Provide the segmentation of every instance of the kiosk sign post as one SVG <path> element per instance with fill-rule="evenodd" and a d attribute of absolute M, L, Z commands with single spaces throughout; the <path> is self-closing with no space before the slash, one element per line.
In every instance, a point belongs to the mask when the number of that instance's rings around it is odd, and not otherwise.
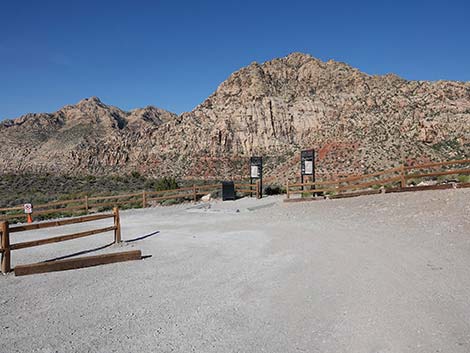
<path fill-rule="evenodd" d="M 301 151 L 301 183 L 304 183 L 304 176 L 311 176 L 312 182 L 315 182 L 315 152 L 312 148 L 311 150 L 307 150 Z M 312 187 L 315 188 L 315 186 Z"/>
<path fill-rule="evenodd" d="M 252 184 L 254 179 L 259 180 L 260 196 L 262 193 L 262 184 L 263 168 L 263 164 L 262 157 L 250 157 L 250 184 Z"/>

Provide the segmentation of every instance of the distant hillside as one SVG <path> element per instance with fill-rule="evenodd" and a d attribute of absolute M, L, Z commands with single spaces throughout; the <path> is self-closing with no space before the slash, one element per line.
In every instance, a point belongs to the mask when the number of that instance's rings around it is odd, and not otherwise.
<path fill-rule="evenodd" d="M 442 81 L 436 82 L 408 81 L 394 75 L 376 76 L 367 75 L 343 63 L 331 61 L 323 62 L 305 54 L 294 53 L 284 58 L 276 59 L 262 64 L 254 63 L 234 73 L 208 98 L 191 112 L 179 116 L 154 107 L 148 107 L 128 112 L 104 104 L 97 98 L 89 98 L 51 114 L 28 114 L 17 119 L 0 123 L 0 173 L 41 173 L 97 175 L 115 174 L 122 175 L 137 171 L 145 175 L 158 177 L 168 175 L 184 178 L 227 178 L 247 175 L 247 158 L 251 155 L 267 156 L 267 175 L 274 178 L 297 175 L 299 167 L 296 159 L 301 149 L 314 147 L 317 151 L 319 174 L 330 175 L 365 172 L 390 167 L 404 159 L 408 163 L 451 159 L 470 156 L 470 83 Z"/>

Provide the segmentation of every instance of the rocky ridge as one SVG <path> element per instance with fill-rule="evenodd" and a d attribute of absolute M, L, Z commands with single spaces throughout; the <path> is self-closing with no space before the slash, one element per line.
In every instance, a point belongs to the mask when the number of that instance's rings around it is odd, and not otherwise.
<path fill-rule="evenodd" d="M 0 123 L 0 169 L 3 173 L 110 174 L 123 174 L 135 171 L 152 176 L 175 176 L 181 178 L 239 178 L 247 175 L 247 160 L 250 155 L 266 155 L 267 176 L 278 181 L 298 174 L 298 156 L 301 149 L 315 148 L 319 175 L 330 176 L 368 172 L 397 165 L 403 161 L 409 163 L 444 160 L 470 156 L 470 83 L 445 81 L 407 81 L 395 75 L 371 76 L 345 64 L 333 61 L 323 62 L 305 54 L 294 53 L 286 57 L 272 60 L 262 64 L 254 63 L 234 73 L 209 97 L 192 111 L 178 115 L 151 106 L 129 112 L 104 104 L 96 97 L 88 98 L 50 114 L 30 114 Z"/>

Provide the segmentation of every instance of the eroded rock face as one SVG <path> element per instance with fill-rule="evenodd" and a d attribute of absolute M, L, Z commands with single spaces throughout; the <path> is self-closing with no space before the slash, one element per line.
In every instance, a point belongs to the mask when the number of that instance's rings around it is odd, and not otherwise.
<path fill-rule="evenodd" d="M 135 170 L 154 176 L 171 175 L 186 178 L 225 178 L 246 176 L 248 171 L 246 164 L 250 154 L 267 156 L 267 178 L 283 180 L 298 173 L 299 151 L 305 148 L 316 148 L 318 173 L 326 176 L 373 171 L 395 165 L 404 160 L 408 162 L 437 160 L 470 156 L 470 83 L 407 81 L 394 75 L 372 76 L 363 73 L 345 64 L 332 61 L 323 62 L 304 54 L 294 53 L 286 57 L 260 64 L 254 63 L 234 73 L 209 97 L 191 112 L 179 116 L 154 107 L 148 107 L 128 112 L 104 104 L 96 98 L 85 99 L 73 106 L 67 106 L 52 114 L 29 114 L 12 121 L 5 121 L 0 126 L 0 138 L 3 142 L 0 154 L 0 169 L 4 172 L 27 172 L 82 173 L 90 174 L 127 173 Z"/>
<path fill-rule="evenodd" d="M 161 126 L 170 120 L 177 118 L 175 114 L 153 107 L 148 107 L 128 112 L 123 111 L 115 107 L 105 105 L 96 97 L 81 100 L 77 105 L 66 106 L 57 112 L 50 114 L 29 114 L 17 119 L 3 122 L 0 126 L 0 134 L 2 142 L 2 148 L 0 154 L 0 167 L 3 173 L 45 172 L 71 174 L 77 173 L 90 174 L 125 173 L 135 169 L 142 161 L 149 149 L 147 145 L 148 137 Z"/>

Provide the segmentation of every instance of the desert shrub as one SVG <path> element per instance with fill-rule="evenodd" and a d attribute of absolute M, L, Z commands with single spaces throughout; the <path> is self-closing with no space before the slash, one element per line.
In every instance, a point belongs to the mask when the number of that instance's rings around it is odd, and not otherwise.
<path fill-rule="evenodd" d="M 65 212 L 60 212 L 60 209 L 58 209 L 57 212 L 50 213 L 46 214 L 36 215 L 35 216 L 33 212 L 33 217 L 35 221 L 42 220 L 47 220 L 60 218 L 71 217 L 76 217 L 80 216 L 85 215 L 85 211 L 79 211 L 73 212 L 69 211 Z"/>
<path fill-rule="evenodd" d="M 112 210 L 113 207 L 111 206 L 99 206 L 101 207 L 97 207 L 97 212 L 103 212 L 107 211 Z"/>
<path fill-rule="evenodd" d="M 417 185 L 425 180 L 424 178 L 412 178 L 408 180 L 408 184 L 413 186 Z"/>
<path fill-rule="evenodd" d="M 157 180 L 155 185 L 155 189 L 158 191 L 167 190 L 178 189 L 179 187 L 178 183 L 175 178 L 171 177 L 164 177 L 164 178 Z"/>
<path fill-rule="evenodd" d="M 148 179 L 144 181 L 143 188 L 146 190 L 155 190 L 157 188 L 158 184 L 158 180 L 154 179 Z"/>
<path fill-rule="evenodd" d="M 135 201 L 137 202 L 133 202 L 119 205 L 119 208 L 123 210 L 125 209 L 129 209 L 142 208 L 142 202 L 140 201 Z"/>
<path fill-rule="evenodd" d="M 221 191 L 219 190 L 215 190 L 207 193 L 209 194 L 210 192 L 211 198 L 221 198 Z"/>
<path fill-rule="evenodd" d="M 184 202 L 185 200 L 181 198 L 179 199 L 170 199 L 162 201 L 161 204 L 163 206 L 169 206 L 179 204 Z"/>
<path fill-rule="evenodd" d="M 85 196 L 115 195 L 142 191 L 143 190 L 165 190 L 178 188 L 178 184 L 175 178 L 165 178 L 159 179 L 147 178 L 141 175 L 137 171 L 126 176 L 111 175 L 105 176 L 95 176 L 91 175 L 77 176 L 52 175 L 48 174 L 12 175 L 4 175 L 0 176 L 0 207 L 8 207 L 20 205 L 27 202 L 35 204 L 40 204 L 58 200 L 65 200 L 81 198 Z"/>
<path fill-rule="evenodd" d="M 286 192 L 285 188 L 282 187 L 278 185 L 269 185 L 264 188 L 264 194 L 269 195 L 274 195 L 285 194 Z"/>
<path fill-rule="evenodd" d="M 457 151 L 459 150 L 461 146 L 458 140 L 456 139 L 452 139 L 448 140 L 444 140 L 437 143 L 431 146 L 434 149 L 438 151 L 447 151 L 445 150 L 452 151 Z"/>
<path fill-rule="evenodd" d="M 437 179 L 439 183 L 457 182 L 458 180 L 458 178 L 454 177 L 451 175 L 445 175 L 443 176 L 438 176 Z"/>
<path fill-rule="evenodd" d="M 135 179 L 140 179 L 142 177 L 140 173 L 138 171 L 134 171 L 131 173 L 131 177 Z"/>
<path fill-rule="evenodd" d="M 461 175 L 457 177 L 457 180 L 461 183 L 469 183 L 470 181 L 470 175 Z"/>
<path fill-rule="evenodd" d="M 324 196 L 333 196 L 338 195 L 338 192 L 334 191 L 329 191 L 322 194 Z"/>

